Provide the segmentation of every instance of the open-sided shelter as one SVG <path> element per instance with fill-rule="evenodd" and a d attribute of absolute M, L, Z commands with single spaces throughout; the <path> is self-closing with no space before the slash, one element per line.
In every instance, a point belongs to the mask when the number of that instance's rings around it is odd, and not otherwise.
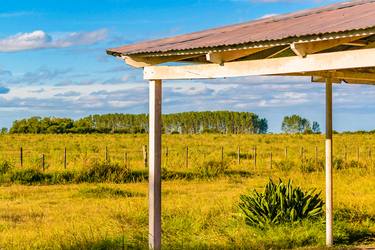
<path fill-rule="evenodd" d="M 153 249 L 161 249 L 161 124 L 162 80 L 205 79 L 262 75 L 273 76 L 311 76 L 312 81 L 326 83 L 326 160 L 325 164 L 326 182 L 326 243 L 328 247 L 333 244 L 332 229 L 333 190 L 332 175 L 332 83 L 367 84 L 375 84 L 375 0 L 357 0 L 351 2 L 339 3 L 320 8 L 302 11 L 204 31 L 157 40 L 143 42 L 107 50 L 108 54 L 123 59 L 128 65 L 144 69 L 144 79 L 149 80 L 149 209 L 149 246 Z M 174 63 L 167 65 L 162 65 L 170 62 Z"/>

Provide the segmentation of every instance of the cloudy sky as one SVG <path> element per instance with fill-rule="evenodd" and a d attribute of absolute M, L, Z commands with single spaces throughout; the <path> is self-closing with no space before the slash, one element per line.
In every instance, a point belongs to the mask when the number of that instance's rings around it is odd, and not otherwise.
<path fill-rule="evenodd" d="M 33 116 L 53 116 L 78 118 L 89 114 L 114 112 L 133 113 L 148 112 L 148 83 L 142 80 L 142 74 L 140 70 L 130 68 L 120 61 L 105 54 L 105 49 L 135 42 L 180 34 L 264 17 L 332 3 L 336 1 L 270 0 L 170 0 L 147 1 L 127 0 L 48 0 L 1 0 L 0 17 L 0 127 L 9 127 L 13 120 Z M 269 120 L 270 131 L 276 132 L 280 130 L 282 116 L 296 113 L 317 121 L 324 127 L 324 86 L 310 83 L 307 78 L 287 78 L 250 77 L 220 80 L 200 81 L 167 81 L 164 86 L 164 113 L 185 111 L 222 110 L 252 111 Z M 339 85 L 334 87 L 334 128 L 340 130 L 375 129 L 375 87 Z"/>

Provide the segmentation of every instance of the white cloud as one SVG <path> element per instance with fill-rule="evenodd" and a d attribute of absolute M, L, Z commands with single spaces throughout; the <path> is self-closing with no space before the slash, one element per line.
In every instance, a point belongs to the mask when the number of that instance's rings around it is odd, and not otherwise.
<path fill-rule="evenodd" d="M 38 30 L 28 33 L 20 33 L 1 39 L 0 40 L 0 52 L 13 52 L 20 51 L 37 49 L 58 48 L 64 48 L 73 46 L 84 45 L 90 45 L 106 39 L 108 31 L 105 29 L 100 29 L 95 31 L 89 32 L 74 32 L 65 34 L 58 38 L 55 38 L 48 34 L 44 31 Z"/>
<path fill-rule="evenodd" d="M 134 101 L 108 101 L 108 105 L 109 103 L 112 107 L 117 108 L 125 108 L 139 104 L 138 102 Z"/>
<path fill-rule="evenodd" d="M 0 18 L 6 18 L 19 17 L 23 16 L 34 15 L 34 12 L 26 11 L 19 11 L 17 12 L 0 12 Z"/>
<path fill-rule="evenodd" d="M 263 19 L 277 16 L 279 14 L 272 13 L 270 14 L 266 14 L 260 17 L 260 19 Z"/>

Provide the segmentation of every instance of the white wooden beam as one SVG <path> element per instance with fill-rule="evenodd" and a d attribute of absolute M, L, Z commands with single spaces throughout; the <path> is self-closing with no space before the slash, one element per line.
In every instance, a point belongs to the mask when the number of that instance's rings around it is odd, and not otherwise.
<path fill-rule="evenodd" d="M 338 70 L 358 68 L 369 67 L 375 67 L 375 48 L 370 49 L 353 50 L 318 54 L 308 55 L 304 58 L 297 56 L 286 57 L 269 59 L 251 60 L 224 63 L 222 66 L 215 64 L 201 64 L 181 66 L 150 66 L 144 68 L 144 79 L 203 79 L 218 78 L 263 75 L 281 75 L 297 73 L 323 71 Z"/>
<path fill-rule="evenodd" d="M 162 135 L 161 126 L 162 102 L 162 80 L 154 80 L 149 82 L 149 156 L 149 245 L 150 249 L 157 250 L 161 250 L 161 133 Z"/>
<path fill-rule="evenodd" d="M 325 143 L 326 153 L 325 169 L 326 177 L 326 245 L 330 248 L 333 244 L 333 233 L 332 229 L 333 223 L 333 189 L 332 166 L 332 108 L 332 83 L 330 78 L 327 78 L 326 83 L 326 139 Z"/>

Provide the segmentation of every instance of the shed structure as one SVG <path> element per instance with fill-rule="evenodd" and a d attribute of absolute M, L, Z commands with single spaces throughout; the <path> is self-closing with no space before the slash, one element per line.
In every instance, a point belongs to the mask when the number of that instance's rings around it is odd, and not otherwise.
<path fill-rule="evenodd" d="M 332 225 L 333 191 L 332 174 L 332 84 L 375 84 L 375 0 L 356 0 L 298 12 L 261 19 L 239 24 L 156 40 L 148 41 L 106 50 L 107 54 L 120 58 L 133 67 L 143 68 L 144 79 L 149 81 L 149 237 L 149 245 L 151 249 L 161 249 L 161 126 L 162 80 L 205 79 L 262 75 L 273 76 L 311 76 L 312 82 L 323 82 L 326 87 L 326 138 L 325 142 L 326 152 L 325 170 L 326 178 L 326 246 L 333 246 Z"/>

